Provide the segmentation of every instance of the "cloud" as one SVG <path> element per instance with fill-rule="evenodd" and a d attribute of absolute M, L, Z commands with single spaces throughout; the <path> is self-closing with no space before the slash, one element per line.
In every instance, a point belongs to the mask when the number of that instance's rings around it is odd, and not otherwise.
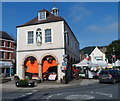
<path fill-rule="evenodd" d="M 96 35 L 101 34 L 111 34 L 118 33 L 118 22 L 114 22 L 112 23 L 107 24 L 103 25 L 105 24 L 101 25 L 96 25 L 98 24 L 94 25 L 91 25 L 81 31 L 81 34 L 87 34 L 88 32 L 92 34 L 93 33 L 98 34 Z"/>
<path fill-rule="evenodd" d="M 85 7 L 84 2 L 81 6 L 81 4 L 77 4 L 70 8 L 69 10 L 70 14 L 69 12 L 69 17 L 70 17 L 72 22 L 76 22 L 75 23 L 80 21 L 84 18 L 89 17 L 87 16 L 91 15 L 92 12 L 88 9 Z"/>

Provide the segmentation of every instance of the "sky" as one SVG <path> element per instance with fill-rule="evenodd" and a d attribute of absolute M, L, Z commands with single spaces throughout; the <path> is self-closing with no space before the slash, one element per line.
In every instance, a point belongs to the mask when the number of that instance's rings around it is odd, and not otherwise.
<path fill-rule="evenodd" d="M 73 32 L 78 40 L 80 44 L 80 49 L 90 46 L 104 46 L 108 45 L 113 41 L 118 39 L 118 3 L 116 2 L 56 2 L 56 6 L 59 10 L 59 16 L 63 17 L 67 22 Z M 16 26 L 23 24 L 29 21 L 37 16 L 37 12 L 41 10 L 41 9 L 45 9 L 49 11 L 53 8 L 54 3 L 52 2 L 3 2 L 2 5 L 2 30 L 7 32 L 9 34 L 15 39 L 17 34 L 16 31 Z"/>

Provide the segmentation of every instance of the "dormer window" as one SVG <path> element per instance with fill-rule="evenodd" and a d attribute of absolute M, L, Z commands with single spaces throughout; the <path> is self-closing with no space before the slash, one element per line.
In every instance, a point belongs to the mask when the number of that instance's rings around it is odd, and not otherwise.
<path fill-rule="evenodd" d="M 38 12 L 38 20 L 41 20 L 46 19 L 46 12 L 44 11 L 42 12 Z"/>

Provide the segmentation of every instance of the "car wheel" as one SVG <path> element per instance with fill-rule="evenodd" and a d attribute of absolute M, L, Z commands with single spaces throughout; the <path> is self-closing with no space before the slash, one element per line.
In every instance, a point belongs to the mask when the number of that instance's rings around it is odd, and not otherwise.
<path fill-rule="evenodd" d="M 99 81 L 99 83 L 103 84 L 102 83 L 104 82 Z"/>
<path fill-rule="evenodd" d="M 116 80 L 114 78 L 112 83 L 115 84 L 116 82 Z"/>

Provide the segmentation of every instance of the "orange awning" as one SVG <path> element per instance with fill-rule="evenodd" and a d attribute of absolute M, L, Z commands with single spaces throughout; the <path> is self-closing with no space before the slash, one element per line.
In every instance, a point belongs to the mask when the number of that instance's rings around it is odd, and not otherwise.
<path fill-rule="evenodd" d="M 42 72 L 43 73 L 47 71 L 49 67 L 56 66 L 57 66 L 56 61 L 57 60 L 53 60 L 50 64 L 48 61 L 44 61 L 43 63 Z"/>
<path fill-rule="evenodd" d="M 36 59 L 32 65 L 30 61 L 27 61 L 26 65 L 27 67 L 27 71 L 25 72 L 34 73 L 38 73 L 38 61 L 37 63 Z"/>

